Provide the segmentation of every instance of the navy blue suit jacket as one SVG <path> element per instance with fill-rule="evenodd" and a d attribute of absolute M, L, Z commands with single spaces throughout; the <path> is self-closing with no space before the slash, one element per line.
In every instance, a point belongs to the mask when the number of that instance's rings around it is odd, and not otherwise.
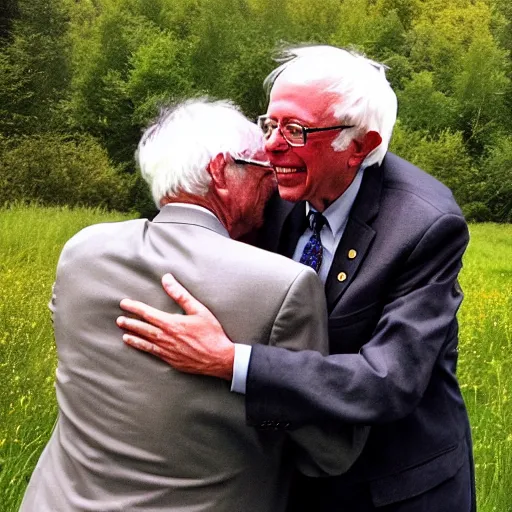
<path fill-rule="evenodd" d="M 246 410 L 249 423 L 260 428 L 291 428 L 307 423 L 342 421 L 372 425 L 370 436 L 361 456 L 347 473 L 315 484 L 315 490 L 334 497 L 344 487 L 366 481 L 375 507 L 398 502 L 425 492 L 453 476 L 472 454 L 467 414 L 456 377 L 458 330 L 456 314 L 463 297 L 456 278 L 462 266 L 461 259 L 469 239 L 466 222 L 449 189 L 429 175 L 389 152 L 382 164 L 365 169 L 363 181 L 342 239 L 337 249 L 325 287 L 329 311 L 330 357 L 309 351 L 297 353 L 263 346 L 253 347 L 247 382 Z M 296 205 L 277 199 L 269 204 L 266 224 L 261 232 L 259 243 L 263 248 L 291 256 L 296 243 L 304 228 L 304 202 Z"/>

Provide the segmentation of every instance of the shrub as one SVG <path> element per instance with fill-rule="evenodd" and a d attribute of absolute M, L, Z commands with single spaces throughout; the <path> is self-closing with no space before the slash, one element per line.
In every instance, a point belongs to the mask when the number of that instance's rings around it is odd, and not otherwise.
<path fill-rule="evenodd" d="M 72 137 L 49 133 L 28 137 L 20 137 L 13 139 L 0 139 L 0 204 L 16 202 L 37 202 L 44 205 L 67 205 L 96 206 L 124 211 L 131 209 L 130 200 L 135 177 L 123 173 L 111 163 L 106 152 L 95 139 L 86 135 Z"/>
<path fill-rule="evenodd" d="M 408 130 L 400 123 L 396 124 L 390 149 L 398 155 L 416 165 L 441 181 L 451 189 L 460 205 L 464 204 L 470 200 L 471 193 L 470 186 L 473 182 L 475 173 L 470 156 L 468 154 L 463 141 L 461 132 L 442 131 L 439 135 L 434 137 L 423 131 Z"/>
<path fill-rule="evenodd" d="M 493 145 L 486 148 L 486 152 L 480 166 L 481 169 L 480 178 L 483 183 L 480 193 L 481 199 L 489 208 L 492 213 L 492 220 L 498 222 L 512 222 L 512 136 L 502 136 L 497 138 Z"/>
<path fill-rule="evenodd" d="M 475 202 L 468 203 L 462 206 L 462 210 L 465 217 L 468 222 L 484 222 L 492 220 L 492 214 L 490 210 L 487 205 L 482 202 L 478 201 L 473 201 Z"/>

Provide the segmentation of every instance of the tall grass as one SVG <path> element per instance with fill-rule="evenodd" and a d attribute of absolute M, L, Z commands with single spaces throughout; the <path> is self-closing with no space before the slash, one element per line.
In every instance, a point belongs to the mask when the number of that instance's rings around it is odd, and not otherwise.
<path fill-rule="evenodd" d="M 0 210 L 0 381 L 2 388 L 0 396 L 0 510 L 6 512 L 17 512 L 24 489 L 39 455 L 51 432 L 56 417 L 56 404 L 53 384 L 56 364 L 56 358 L 50 314 L 47 305 L 51 295 L 51 290 L 58 258 L 63 245 L 72 235 L 89 224 L 126 219 L 120 214 L 107 213 L 99 209 L 82 209 L 27 207 L 20 206 Z"/>
<path fill-rule="evenodd" d="M 459 377 L 469 412 L 472 427 L 476 468 L 479 512 L 512 512 L 512 405 L 511 401 L 512 387 L 512 225 L 479 224 L 470 226 L 471 240 L 464 261 L 461 284 L 466 296 L 459 314 L 461 328 L 460 337 Z"/>
<path fill-rule="evenodd" d="M 0 512 L 17 512 L 28 479 L 54 424 L 56 409 L 53 384 L 56 360 L 50 316 L 47 307 L 57 261 L 63 243 L 81 228 L 92 223 L 120 220 L 126 217 L 97 210 L 54 208 L 17 207 L 0 211 L 0 382 L 2 386 L 0 401 Z M 466 297 L 460 312 L 461 336 L 459 367 L 459 376 L 469 411 L 473 430 L 477 476 L 479 512 L 510 512 L 512 508 L 510 493 L 512 486 L 512 407 L 510 401 L 512 389 L 512 225 L 471 225 L 472 238 L 465 260 L 461 281 Z"/>

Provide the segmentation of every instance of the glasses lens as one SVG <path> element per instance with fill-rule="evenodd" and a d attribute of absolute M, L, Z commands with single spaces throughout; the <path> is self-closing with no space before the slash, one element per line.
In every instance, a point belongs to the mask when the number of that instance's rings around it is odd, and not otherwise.
<path fill-rule="evenodd" d="M 272 133 L 277 126 L 277 123 L 273 120 L 265 116 L 260 116 L 258 119 L 258 124 L 263 133 L 264 136 L 267 140 L 272 134 Z"/>
<path fill-rule="evenodd" d="M 289 123 L 282 127 L 282 131 L 283 135 L 290 143 L 295 144 L 304 144 L 304 130 L 302 126 L 298 124 L 294 123 Z"/>

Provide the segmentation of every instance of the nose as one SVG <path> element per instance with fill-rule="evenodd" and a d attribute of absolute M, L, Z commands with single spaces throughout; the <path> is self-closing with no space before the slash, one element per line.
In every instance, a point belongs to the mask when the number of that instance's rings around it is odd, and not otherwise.
<path fill-rule="evenodd" d="M 265 140 L 265 150 L 268 152 L 286 151 L 288 149 L 289 145 L 281 133 L 281 130 L 278 128 L 274 129 L 269 138 Z"/>

